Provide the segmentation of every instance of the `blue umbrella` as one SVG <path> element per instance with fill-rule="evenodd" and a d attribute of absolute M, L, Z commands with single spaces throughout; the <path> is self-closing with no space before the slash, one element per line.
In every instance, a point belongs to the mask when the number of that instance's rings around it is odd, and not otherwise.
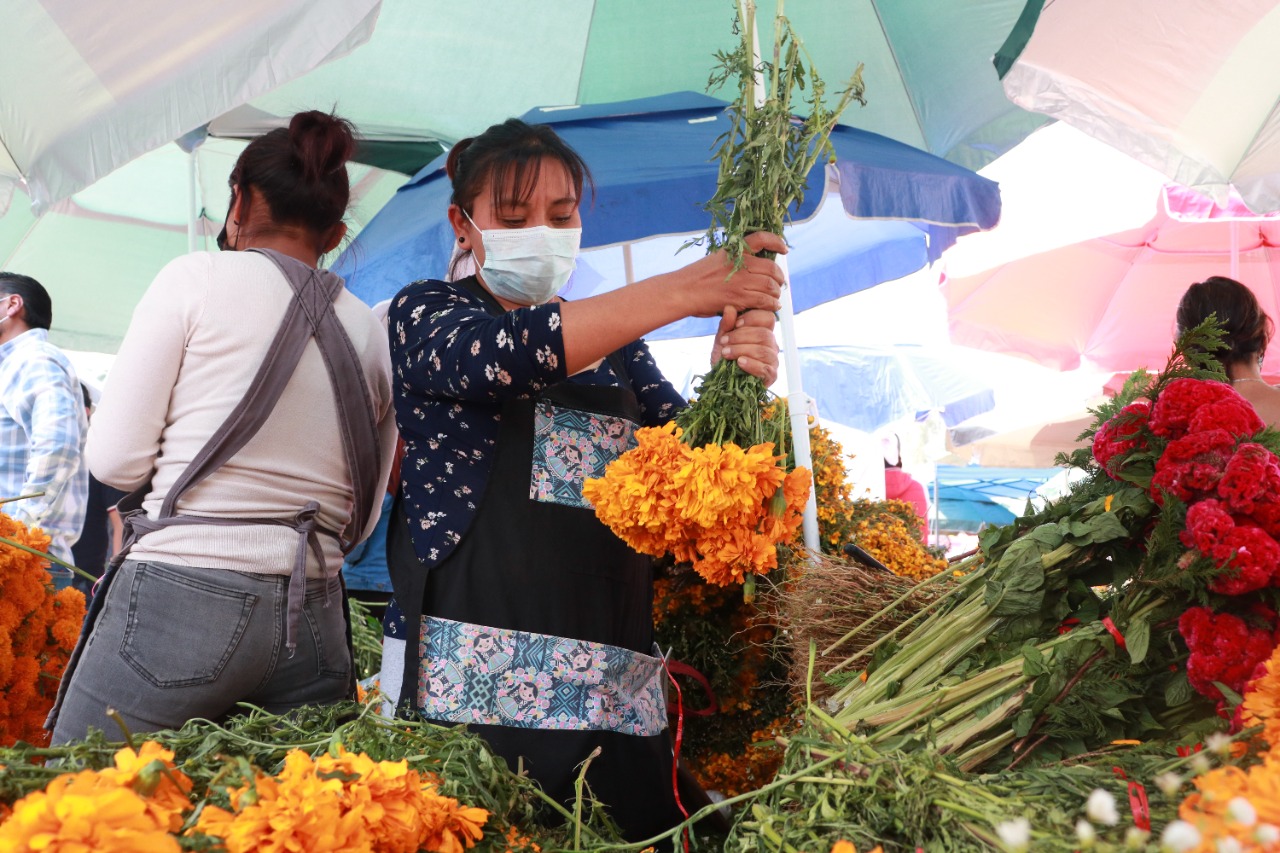
<path fill-rule="evenodd" d="M 524 116 L 526 121 L 549 124 L 586 159 L 595 179 L 595 194 L 583 203 L 583 248 L 620 245 L 658 235 L 702 232 L 710 220 L 701 205 L 714 194 L 718 166 L 711 160 L 717 138 L 731 128 L 725 102 L 696 93 L 686 92 L 619 103 L 534 109 Z M 935 258 L 961 234 L 992 227 L 999 218 L 998 185 L 959 166 L 879 135 L 840 126 L 831 135 L 837 158 L 830 171 L 844 210 L 852 217 L 910 221 L 926 238 L 924 259 Z M 391 296 L 409 281 L 445 275 L 454 241 L 446 216 L 450 187 L 439 157 L 403 186 L 332 266 L 353 292 L 371 304 Z M 792 216 L 798 221 L 812 216 L 823 198 L 828 176 L 814 168 L 806 201 Z M 911 272 L 898 267 L 890 271 L 893 278 Z M 795 298 L 802 299 L 797 280 Z"/>
<path fill-rule="evenodd" d="M 903 418 L 916 418 L 932 411 L 940 412 L 948 428 L 995 407 L 995 392 L 979 379 L 964 371 L 946 349 L 932 350 L 909 346 L 876 348 L 849 346 L 799 347 L 801 371 L 806 387 L 823 389 L 817 404 L 822 417 L 869 433 Z"/>

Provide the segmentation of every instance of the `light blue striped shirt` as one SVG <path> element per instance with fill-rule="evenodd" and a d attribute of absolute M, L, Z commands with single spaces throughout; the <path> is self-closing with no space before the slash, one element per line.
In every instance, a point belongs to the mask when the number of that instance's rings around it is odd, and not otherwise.
<path fill-rule="evenodd" d="M 41 492 L 41 496 L 4 504 L 0 510 L 29 525 L 38 526 L 51 536 L 50 553 L 70 563 L 72 545 L 81 534 L 88 492 L 88 467 L 81 462 L 88 422 L 79 381 L 67 357 L 47 340 L 47 330 L 31 329 L 0 346 L 0 499 Z"/>

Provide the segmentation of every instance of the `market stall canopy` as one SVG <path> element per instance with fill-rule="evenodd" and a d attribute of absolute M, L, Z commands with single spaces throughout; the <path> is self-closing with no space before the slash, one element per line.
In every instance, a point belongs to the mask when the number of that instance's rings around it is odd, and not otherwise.
<path fill-rule="evenodd" d="M 1280 211 L 1280 65 L 1275 52 L 1280 40 L 1280 5 L 1273 0 L 1233 0 L 1227 4 L 1194 0 L 1076 0 L 1053 3 L 1030 0 L 1027 17 L 1039 16 L 1029 37 L 1025 26 L 1015 31 L 998 56 L 1006 92 L 1013 103 L 1068 123 L 1165 173 L 1172 181 L 1203 190 L 1225 205 L 1228 186 L 1234 186 L 1252 212 Z"/>
<path fill-rule="evenodd" d="M 539 104 L 608 103 L 706 87 L 718 51 L 734 48 L 734 4 L 717 0 L 560 0 L 537 3 L 515 0 L 460 3 L 449 0 L 385 0 L 377 29 L 366 47 L 253 101 L 254 108 L 284 116 L 304 105 L 334 105 L 371 139 L 436 138 L 450 144 Z M 805 0 L 784 6 L 812 61 L 833 93 L 864 62 L 869 105 L 847 112 L 843 123 L 876 132 L 973 169 L 986 164 L 1047 119 L 1017 108 L 1006 99 L 990 59 L 1019 16 L 1024 0 L 916 0 L 910 4 L 871 0 Z M 768 41 L 776 3 L 757 2 L 762 42 Z"/>
<path fill-rule="evenodd" d="M 378 15 L 379 0 L 228 0 L 215 4 L 174 4 L 166 0 L 132 0 L 126 3 L 91 3 L 80 0 L 10 0 L 5 6 L 5 48 L 0 53 L 0 214 L 4 213 L 16 188 L 22 187 L 37 212 L 91 184 L 136 157 L 180 137 L 225 112 L 357 47 L 369 38 Z M 330 106 L 332 97 L 311 102 L 308 106 Z"/>

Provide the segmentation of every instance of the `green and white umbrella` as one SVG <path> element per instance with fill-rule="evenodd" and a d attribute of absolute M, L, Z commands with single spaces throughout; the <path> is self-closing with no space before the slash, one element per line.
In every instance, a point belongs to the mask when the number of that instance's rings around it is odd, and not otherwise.
<path fill-rule="evenodd" d="M 170 142 L 233 108 L 307 72 L 323 62 L 345 54 L 368 39 L 378 15 L 379 0 L 224 0 L 215 4 L 172 3 L 165 0 L 121 0 L 117 2 L 87 2 L 83 0 L 6 0 L 4 7 L 5 47 L 0 53 L 0 215 L 20 189 L 38 211 L 90 185 L 136 157 Z"/>
<path fill-rule="evenodd" d="M 733 0 L 555 0 L 551 2 L 507 0 L 461 3 L 450 0 L 385 0 L 378 25 L 367 45 L 251 102 L 257 109 L 280 116 L 317 104 L 334 106 L 372 138 L 455 141 L 538 105 L 609 103 L 682 91 L 704 91 L 718 52 L 735 46 Z M 890 137 L 972 169 L 980 168 L 1047 120 L 1008 103 L 990 59 L 1016 21 L 1026 0 L 793 0 L 784 7 L 820 73 L 833 89 L 863 62 L 869 105 L 846 112 L 844 123 Z M 757 14 L 763 43 L 772 41 L 768 26 L 778 4 L 760 0 Z"/>
<path fill-rule="evenodd" d="M 42 216 L 36 217 L 22 188 L 16 191 L 8 213 L 0 218 L 0 269 L 32 275 L 49 289 L 55 307 L 51 341 L 68 349 L 114 353 L 139 298 L 163 265 L 188 251 L 190 225 L 194 222 L 195 249 L 210 249 L 225 219 L 229 199 L 228 176 L 246 141 L 208 138 L 190 154 L 172 143 L 138 158 L 67 199 L 51 204 Z M 347 220 L 352 238 L 405 180 L 405 175 L 354 163 L 348 165 L 353 197 Z"/>

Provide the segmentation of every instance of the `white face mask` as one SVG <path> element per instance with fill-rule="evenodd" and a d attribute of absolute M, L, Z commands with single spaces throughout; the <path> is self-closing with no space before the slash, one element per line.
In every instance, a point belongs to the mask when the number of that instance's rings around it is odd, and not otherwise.
<path fill-rule="evenodd" d="M 485 260 L 480 270 L 481 278 L 495 296 L 520 305 L 539 305 L 550 301 L 567 282 L 575 267 L 581 239 L 581 228 L 553 228 L 545 225 L 518 229 L 479 229 L 464 210 L 464 215 L 481 234 Z"/>

